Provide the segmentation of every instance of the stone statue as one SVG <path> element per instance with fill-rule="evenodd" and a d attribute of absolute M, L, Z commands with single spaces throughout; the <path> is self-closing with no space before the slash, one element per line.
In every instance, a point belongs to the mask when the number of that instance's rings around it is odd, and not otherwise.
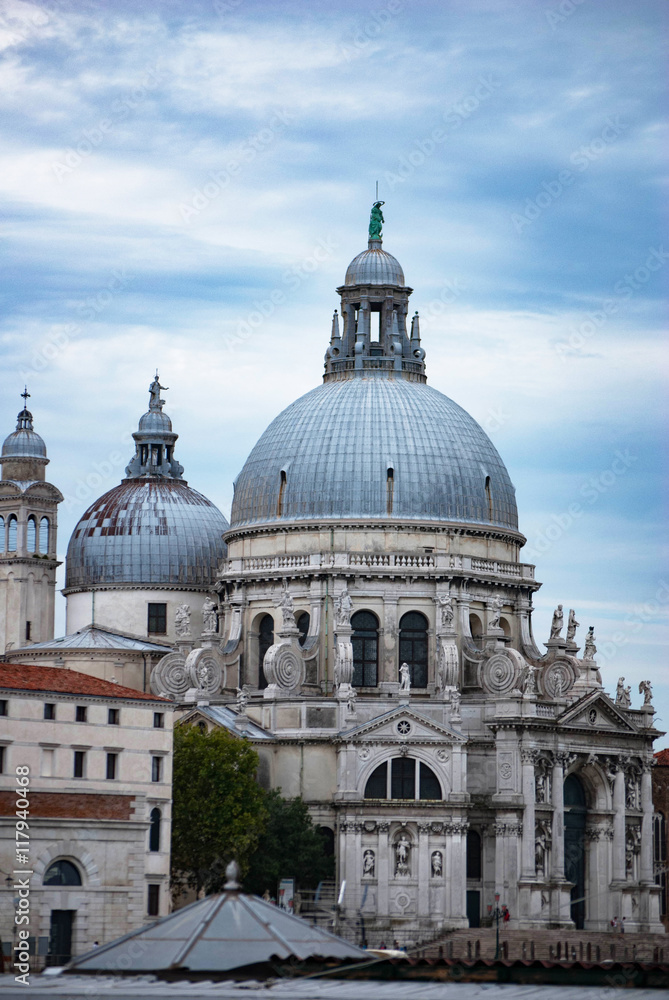
<path fill-rule="evenodd" d="M 631 708 L 631 686 L 625 687 L 624 684 L 625 677 L 620 677 L 617 684 L 615 704 L 622 708 Z"/>
<path fill-rule="evenodd" d="M 442 877 L 443 873 L 443 856 L 441 851 L 437 850 L 431 854 L 431 867 L 432 877 L 437 878 Z"/>
<path fill-rule="evenodd" d="M 572 609 L 569 610 L 566 638 L 568 642 L 573 642 L 576 630 L 579 626 L 580 623 L 577 622 L 575 616 L 575 611 Z"/>
<path fill-rule="evenodd" d="M 203 631 L 206 632 L 215 632 L 217 627 L 217 619 L 216 606 L 212 599 L 208 596 L 204 601 L 202 609 Z"/>
<path fill-rule="evenodd" d="M 287 588 L 283 590 L 279 604 L 282 613 L 283 623 L 283 629 L 297 629 L 294 611 L 294 606 L 292 597 Z"/>
<path fill-rule="evenodd" d="M 349 628 L 351 624 L 351 616 L 353 608 L 353 604 L 347 589 L 344 589 L 335 600 L 334 604 L 335 618 L 335 628 Z"/>
<path fill-rule="evenodd" d="M 248 693 L 245 686 L 237 689 L 237 694 L 236 707 L 239 714 L 244 714 L 245 712 L 248 701 Z"/>
<path fill-rule="evenodd" d="M 409 857 L 411 844 L 405 834 L 402 834 L 395 845 L 396 864 L 395 877 L 410 876 Z"/>
<path fill-rule="evenodd" d="M 369 239 L 381 239 L 382 233 L 382 225 L 385 221 L 380 207 L 386 203 L 383 201 L 376 201 L 373 205 L 370 216 L 369 231 Z"/>
<path fill-rule="evenodd" d="M 451 714 L 453 718 L 460 718 L 460 713 L 461 695 L 460 691 L 456 689 L 451 692 Z"/>
<path fill-rule="evenodd" d="M 498 595 L 492 599 L 490 606 L 490 615 L 488 625 L 488 631 L 497 630 L 501 630 L 500 622 L 501 612 L 503 601 Z"/>
<path fill-rule="evenodd" d="M 645 680 L 640 682 L 639 687 L 639 693 L 643 693 L 644 697 L 644 703 L 643 707 L 652 706 L 652 686 L 650 680 Z"/>
<path fill-rule="evenodd" d="M 400 679 L 400 691 L 409 692 L 411 687 L 410 672 L 410 668 L 406 662 L 399 667 Z"/>
<path fill-rule="evenodd" d="M 190 637 L 191 633 L 190 622 L 190 605 L 182 604 L 176 608 L 174 621 L 175 627 L 175 632 L 178 638 L 183 638 Z"/>
<path fill-rule="evenodd" d="M 597 651 L 597 648 L 595 644 L 594 626 L 590 626 L 586 635 L 584 651 L 584 659 L 592 660 Z"/>
<path fill-rule="evenodd" d="M 556 639 L 560 637 L 563 625 L 563 612 L 562 610 L 563 606 L 559 604 L 553 615 L 550 634 L 550 639 Z"/>
<path fill-rule="evenodd" d="M 531 695 L 536 693 L 536 669 L 532 664 L 526 663 L 521 672 L 518 688 L 521 693 Z"/>
<path fill-rule="evenodd" d="M 364 852 L 363 859 L 363 876 L 374 877 L 375 873 L 375 855 L 373 850 L 368 849 Z"/>
<path fill-rule="evenodd" d="M 535 798 L 537 803 L 546 803 L 548 800 L 548 776 L 544 770 L 539 770 L 536 775 L 535 780 Z"/>
<path fill-rule="evenodd" d="M 545 876 L 547 865 L 547 855 L 551 840 L 550 825 L 543 821 L 539 821 L 536 826 L 535 837 L 535 858 L 536 874 L 540 877 Z"/>
<path fill-rule="evenodd" d="M 161 409 L 165 402 L 166 401 L 160 398 L 160 392 L 168 389 L 168 387 L 161 386 L 159 381 L 158 372 L 156 372 L 156 375 L 149 388 L 150 396 L 150 403 L 149 405 L 150 409 Z"/>
<path fill-rule="evenodd" d="M 438 596 L 438 602 L 440 607 L 441 625 L 442 629 L 451 630 L 453 627 L 454 613 L 451 596 L 443 594 Z"/>

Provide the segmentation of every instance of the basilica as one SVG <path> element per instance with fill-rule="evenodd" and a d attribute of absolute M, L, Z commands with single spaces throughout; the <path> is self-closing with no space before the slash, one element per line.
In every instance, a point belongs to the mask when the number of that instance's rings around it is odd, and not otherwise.
<path fill-rule="evenodd" d="M 402 267 L 383 247 L 381 201 L 372 208 L 368 245 L 347 267 L 325 355 L 323 382 L 282 411 L 262 434 L 236 480 L 230 520 L 185 481 L 158 375 L 151 384 L 148 411 L 141 417 L 125 478 L 83 512 L 68 545 L 66 570 L 67 636 L 53 638 L 57 488 L 45 482 L 46 450 L 25 407 L 2 449 L 0 627 L 6 662 L 67 668 L 171 701 L 177 719 L 209 727 L 222 726 L 251 741 L 259 754 L 259 782 L 303 798 L 335 854 L 342 933 L 354 936 L 363 924 L 368 942 L 425 940 L 444 929 L 481 925 L 497 902 L 509 908 L 512 928 L 573 927 L 604 931 L 616 915 L 630 931 L 663 932 L 653 864 L 652 744 L 656 735 L 650 683 L 635 707 L 622 678 L 614 696 L 602 690 L 594 634 L 566 604 L 557 608 L 542 650 L 532 633 L 532 597 L 539 586 L 533 565 L 524 562 L 514 487 L 502 459 L 481 427 L 461 407 L 427 383 L 426 354 Z"/>

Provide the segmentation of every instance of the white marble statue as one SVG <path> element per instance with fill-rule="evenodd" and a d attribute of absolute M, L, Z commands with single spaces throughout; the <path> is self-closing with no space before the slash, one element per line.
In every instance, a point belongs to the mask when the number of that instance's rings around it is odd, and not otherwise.
<path fill-rule="evenodd" d="M 590 626 L 586 635 L 584 651 L 584 659 L 592 660 L 597 651 L 597 648 L 595 644 L 594 626 Z"/>
<path fill-rule="evenodd" d="M 402 663 L 399 669 L 400 677 L 400 691 L 409 692 L 411 686 L 410 673 L 410 669 L 407 663 Z"/>
<path fill-rule="evenodd" d="M 411 844 L 405 834 L 402 834 L 395 845 L 396 864 L 395 873 L 395 877 L 402 876 L 410 876 L 409 856 Z"/>
<path fill-rule="evenodd" d="M 279 607 L 282 613 L 282 624 L 284 629 L 297 629 L 295 617 L 293 600 L 287 588 L 283 590 L 279 603 Z"/>
<path fill-rule="evenodd" d="M 182 604 L 176 608 L 174 622 L 176 635 L 180 638 L 185 638 L 191 636 L 190 619 L 190 605 Z"/>
<path fill-rule="evenodd" d="M 443 874 L 443 856 L 441 851 L 437 850 L 431 854 L 431 867 L 432 877 L 441 877 Z"/>
<path fill-rule="evenodd" d="M 648 680 L 642 680 L 639 685 L 639 693 L 643 693 L 644 697 L 644 707 L 652 706 L 652 683 Z"/>
<path fill-rule="evenodd" d="M 570 609 L 569 611 L 567 627 L 566 638 L 568 642 L 573 642 L 576 630 L 580 626 L 576 619 L 574 610 Z"/>
<path fill-rule="evenodd" d="M 616 693 L 615 704 L 622 708 L 631 708 L 631 686 L 625 687 L 624 683 L 625 677 L 620 677 L 617 684 Z"/>
<path fill-rule="evenodd" d="M 214 602 L 210 597 L 206 597 L 202 609 L 203 632 L 215 632 L 217 627 L 217 619 L 216 606 Z"/>
<path fill-rule="evenodd" d="M 559 603 L 553 615 L 550 634 L 550 639 L 554 639 L 559 638 L 563 627 L 563 606 Z"/>
<path fill-rule="evenodd" d="M 499 596 L 495 596 L 490 603 L 490 614 L 488 624 L 488 629 L 489 631 L 501 629 L 500 621 L 503 602 Z"/>
<path fill-rule="evenodd" d="M 237 688 L 237 694 L 236 707 L 239 714 L 244 714 L 245 712 L 248 701 L 248 693 L 244 686 L 243 688 Z"/>
<path fill-rule="evenodd" d="M 451 597 L 446 594 L 441 594 L 438 598 L 440 609 L 441 629 L 452 630 L 454 618 L 454 611 Z"/>
<path fill-rule="evenodd" d="M 375 855 L 373 850 L 368 849 L 364 852 L 363 859 L 363 876 L 374 877 L 375 873 Z"/>
<path fill-rule="evenodd" d="M 350 628 L 351 615 L 353 610 L 353 603 L 347 589 L 344 589 L 337 597 L 334 602 L 335 624 L 335 628 Z"/>

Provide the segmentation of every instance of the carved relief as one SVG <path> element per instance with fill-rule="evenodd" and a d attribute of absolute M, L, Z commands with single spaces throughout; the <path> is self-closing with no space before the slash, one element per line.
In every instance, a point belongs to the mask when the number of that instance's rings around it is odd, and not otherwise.
<path fill-rule="evenodd" d="M 185 668 L 188 674 L 192 687 L 205 692 L 209 695 L 217 694 L 223 685 L 223 665 L 217 650 L 198 648 L 190 652 L 185 662 Z"/>
<path fill-rule="evenodd" d="M 367 848 L 363 855 L 363 869 L 362 873 L 363 877 L 371 878 L 375 877 L 375 854 L 373 850 Z"/>
<path fill-rule="evenodd" d="M 150 685 L 152 692 L 161 697 L 165 697 L 178 701 L 192 685 L 186 667 L 186 658 L 183 654 L 172 652 L 163 657 L 154 667 L 151 674 Z"/>

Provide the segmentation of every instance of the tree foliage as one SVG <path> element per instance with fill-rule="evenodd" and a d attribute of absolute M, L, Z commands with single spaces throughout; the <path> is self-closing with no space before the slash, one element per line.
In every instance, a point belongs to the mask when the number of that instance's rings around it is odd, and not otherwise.
<path fill-rule="evenodd" d="M 220 891 L 225 880 L 225 867 L 234 858 L 244 873 L 265 827 L 267 816 L 264 793 L 255 780 L 259 757 L 249 743 L 232 735 L 222 728 L 206 733 L 195 727 L 179 726 L 175 729 L 174 742 L 173 815 L 172 826 L 172 862 L 173 882 L 209 894 Z"/>
<path fill-rule="evenodd" d="M 278 791 L 274 790 L 265 794 L 267 817 L 265 829 L 249 862 L 248 874 L 244 877 L 244 890 L 261 896 L 266 889 L 275 896 L 279 879 L 283 877 L 293 877 L 300 889 L 315 888 L 320 880 L 334 877 L 333 858 L 326 855 L 323 836 L 313 824 L 306 805 L 301 798 L 284 799 Z"/>

